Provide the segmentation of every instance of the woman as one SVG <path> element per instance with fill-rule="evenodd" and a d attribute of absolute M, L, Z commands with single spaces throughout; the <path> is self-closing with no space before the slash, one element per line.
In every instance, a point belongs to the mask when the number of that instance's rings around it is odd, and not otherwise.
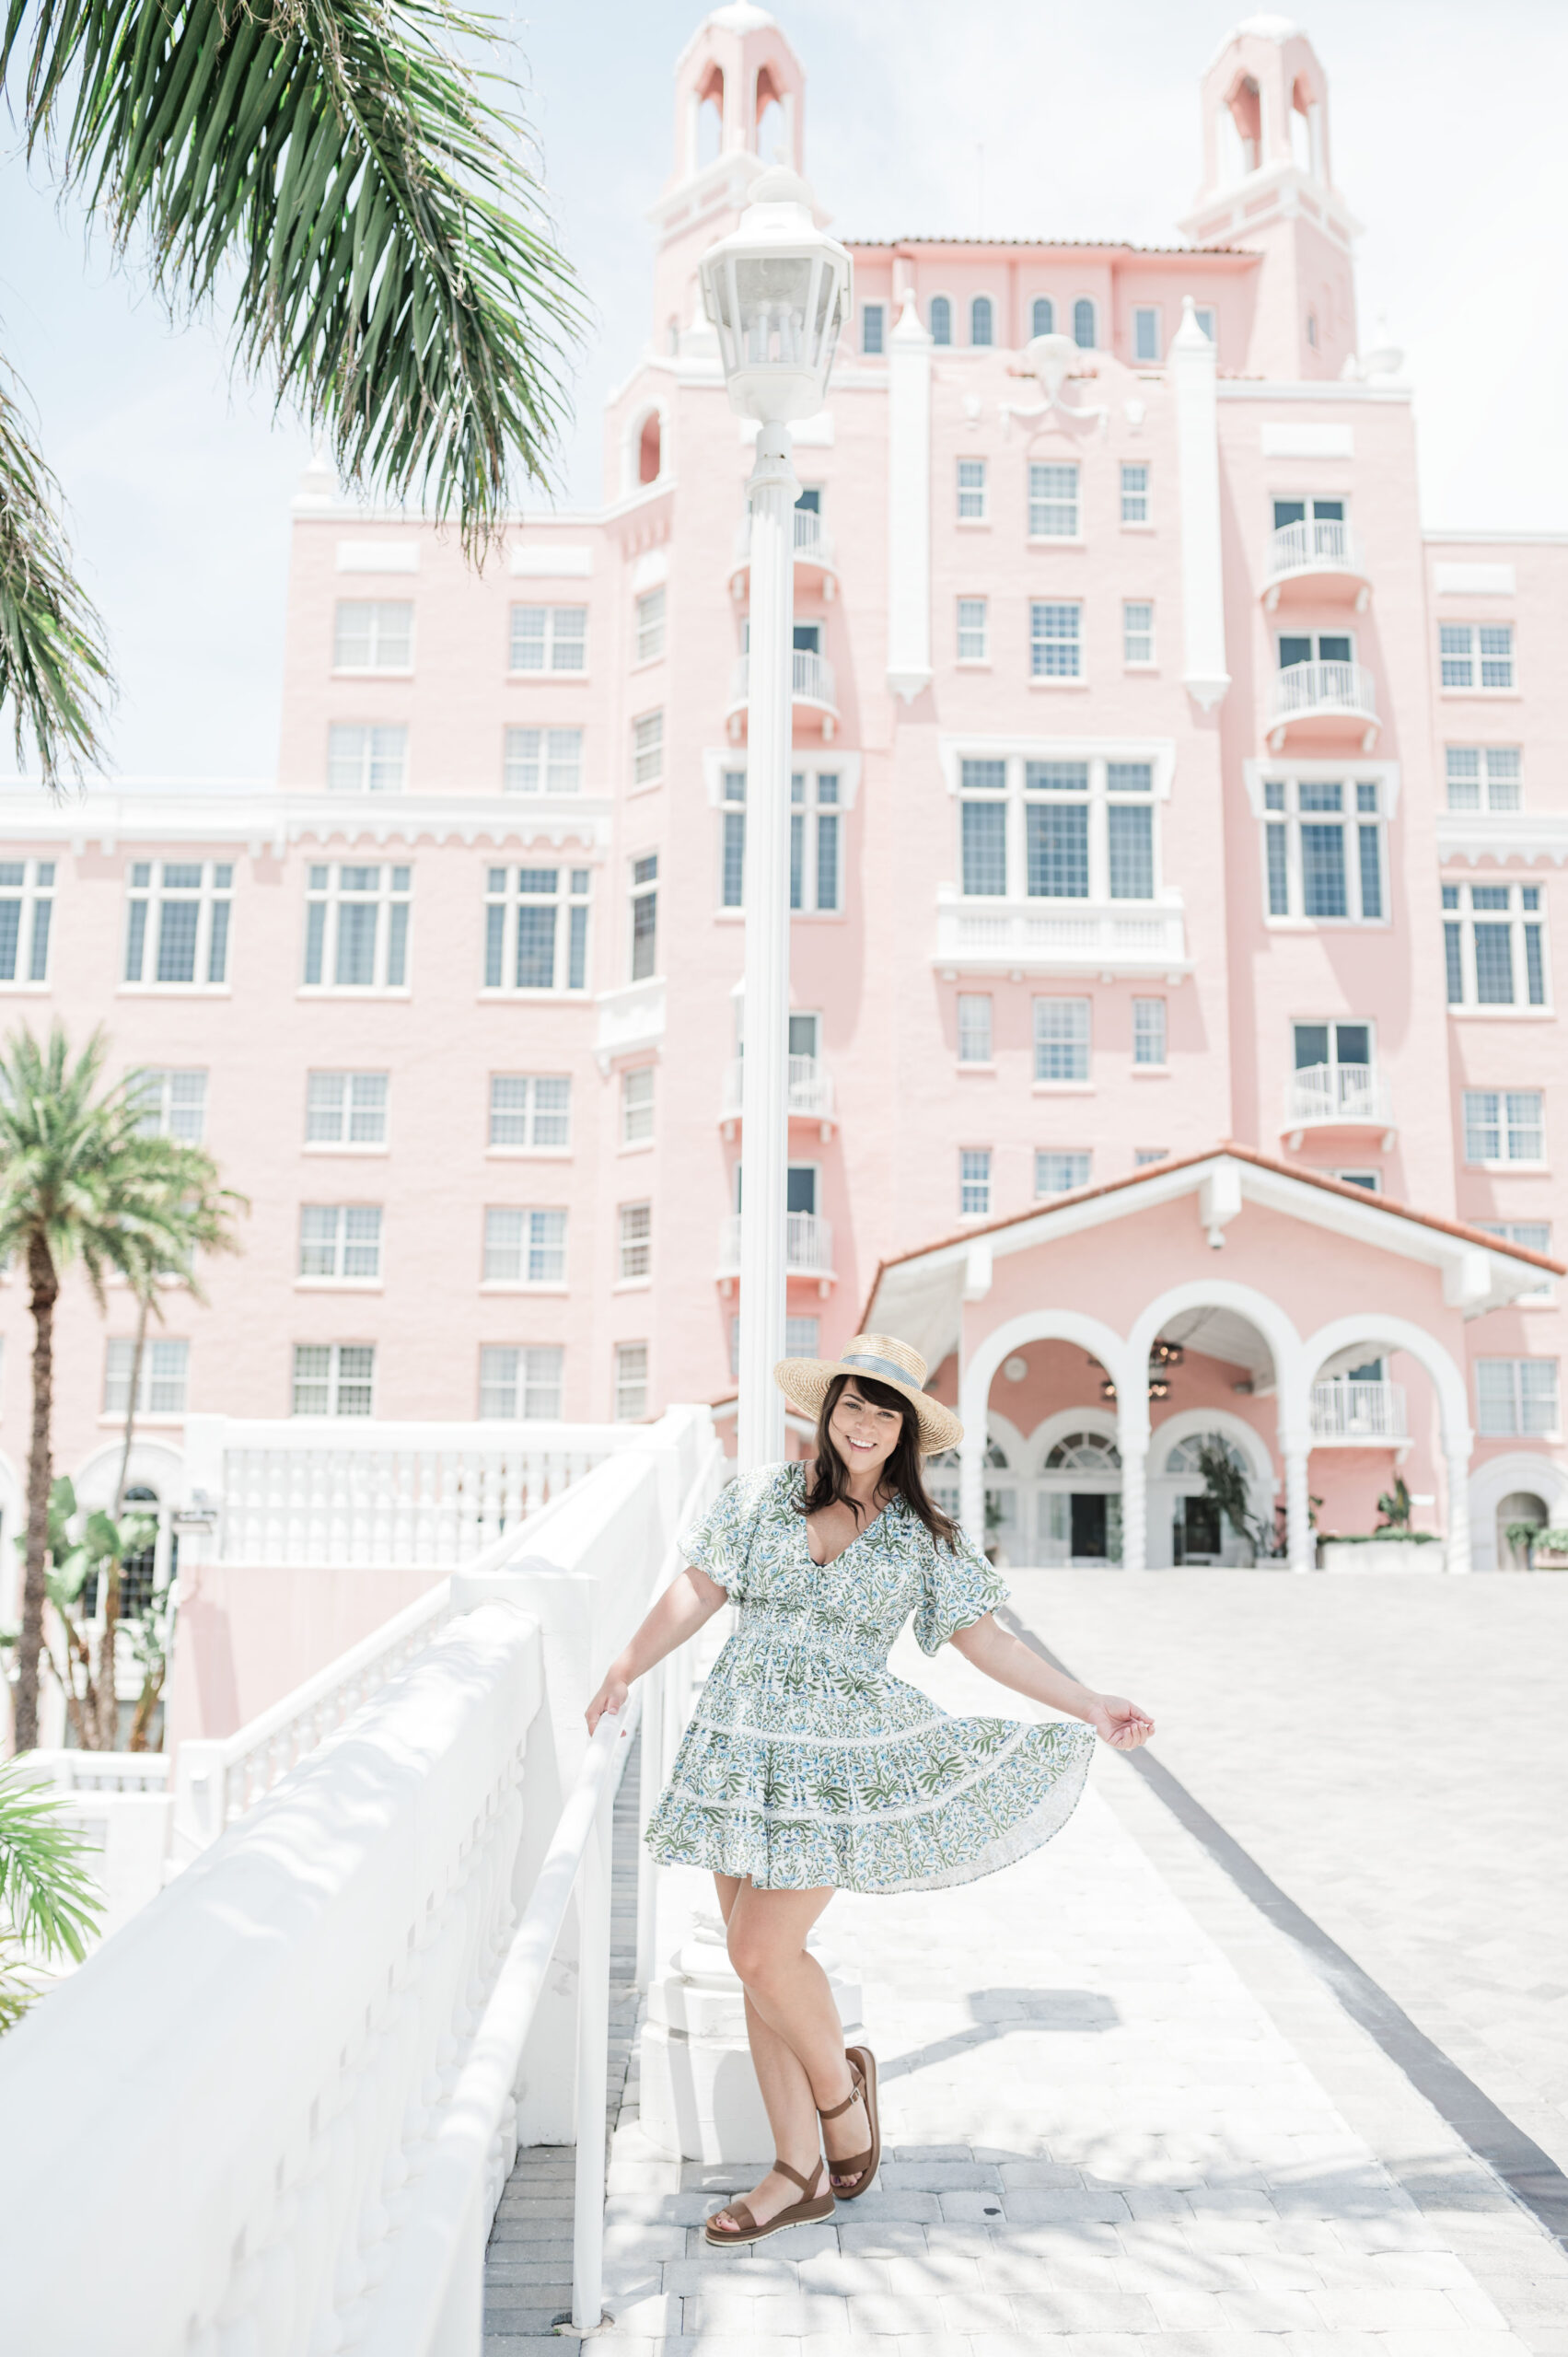
<path fill-rule="evenodd" d="M 1093 1692 L 1047 1666 L 993 1619 L 1006 1586 L 925 1492 L 921 1459 L 956 1446 L 963 1428 L 924 1391 L 925 1362 L 905 1342 L 864 1334 L 837 1361 L 785 1360 L 774 1376 L 790 1404 L 818 1419 L 815 1461 L 769 1467 L 733 1481 L 681 1545 L 689 1560 L 609 1672 L 587 1713 L 589 1729 L 625 1703 L 630 1685 L 734 1598 L 740 1620 L 708 1677 L 645 1838 L 655 1857 L 714 1871 L 731 1961 L 744 1987 L 749 2040 L 778 2157 L 756 2188 L 707 2220 L 709 2244 L 739 2247 L 830 2212 L 871 2185 L 881 2156 L 875 2060 L 866 2047 L 847 2049 L 826 1977 L 805 1943 L 837 1887 L 875 1894 L 952 1886 L 985 1875 L 1037 1848 L 1066 1821 L 1083 1786 L 1096 1735 L 1125 1750 L 1147 1740 L 1154 1723 L 1130 1701 Z M 996 1683 L 1067 1715 L 1043 1724 L 951 1717 L 885 1671 L 889 1648 L 912 1611 L 919 1644 L 931 1655 L 947 1640 Z"/>

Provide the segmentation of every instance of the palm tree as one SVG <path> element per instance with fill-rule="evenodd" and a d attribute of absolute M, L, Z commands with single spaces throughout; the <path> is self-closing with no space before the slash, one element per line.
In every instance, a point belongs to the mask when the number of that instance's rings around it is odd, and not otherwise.
<path fill-rule="evenodd" d="M 64 1273 L 79 1260 L 100 1308 L 106 1272 L 120 1273 L 144 1299 L 162 1274 L 175 1271 L 199 1298 L 192 1260 L 197 1250 L 235 1249 L 230 1214 L 239 1200 L 219 1189 L 216 1165 L 203 1150 L 146 1132 L 137 1074 L 104 1088 L 105 1041 L 98 1031 L 74 1058 L 64 1029 L 56 1024 L 43 1047 L 26 1029 L 13 1035 L 0 1053 L 0 1255 L 13 1255 L 26 1265 L 35 1331 L 25 1576 L 16 1704 L 16 1749 L 36 1747 L 51 1489 L 54 1313 Z"/>
<path fill-rule="evenodd" d="M 501 44 L 494 22 L 429 0 L 0 0 L 0 87 L 21 120 L 29 160 L 45 162 L 124 254 L 145 255 L 155 287 L 173 308 L 226 310 L 236 358 L 325 436 L 341 477 L 395 501 L 413 493 L 442 518 L 457 512 L 469 552 L 481 554 L 526 480 L 541 481 L 564 410 L 560 365 L 583 319 L 575 279 L 551 238 L 513 85 L 487 64 Z M 29 732 L 47 782 L 95 757 L 109 670 L 99 619 L 75 580 L 57 512 L 56 483 L 0 384 L 0 706 L 12 698 L 18 763 Z"/>
<path fill-rule="evenodd" d="M 38 1961 L 81 1960 L 101 1917 L 102 1898 L 85 1864 L 87 1844 L 60 1822 L 63 1805 L 41 1791 L 19 1764 L 0 1765 L 0 2033 L 13 2026 L 38 1991 L 32 1967 Z"/>

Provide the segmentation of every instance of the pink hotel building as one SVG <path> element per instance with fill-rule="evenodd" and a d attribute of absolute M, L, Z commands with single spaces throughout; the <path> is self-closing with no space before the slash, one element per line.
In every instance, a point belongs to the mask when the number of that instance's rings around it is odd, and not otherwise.
<path fill-rule="evenodd" d="M 971 1427 L 964 1461 L 939 1476 L 1016 1562 L 1237 1560 L 1195 1469 L 1202 1436 L 1217 1433 L 1304 1569 L 1318 1527 L 1364 1533 L 1398 1469 L 1454 1570 L 1507 1564 L 1509 1522 L 1568 1523 L 1554 1158 L 1568 1151 L 1568 1079 L 1553 973 L 1564 925 L 1567 538 L 1423 533 L 1410 390 L 1357 333 L 1351 215 L 1333 180 L 1325 74 L 1302 32 L 1259 15 L 1226 38 L 1202 79 L 1202 186 L 1172 248 L 956 238 L 854 244 L 854 307 L 823 411 L 797 430 L 789 1231 L 790 1347 L 832 1349 L 867 1322 L 912 1339 Z M 281 757 L 271 786 L 106 784 L 58 812 L 25 790 L 0 804 L 0 982 L 12 1023 L 106 1024 L 117 1064 L 155 1068 L 149 1116 L 208 1143 L 252 1205 L 243 1259 L 211 1269 L 209 1308 L 177 1301 L 152 1351 L 143 1407 L 177 1485 L 182 1415 L 626 1419 L 732 1391 L 742 1018 L 748 434 L 729 410 L 695 270 L 776 151 L 802 163 L 803 69 L 773 18 L 741 0 L 709 16 L 676 65 L 676 168 L 656 204 L 653 331 L 606 418 L 607 505 L 521 517 L 482 574 L 416 513 L 366 513 L 314 469 L 296 502 Z M 73 1295 L 59 1343 L 60 1463 L 80 1472 L 107 1460 L 124 1400 L 132 1313 Z M 13 1529 L 28 1426 L 26 1295 L 6 1284 L 2 1500 Z"/>

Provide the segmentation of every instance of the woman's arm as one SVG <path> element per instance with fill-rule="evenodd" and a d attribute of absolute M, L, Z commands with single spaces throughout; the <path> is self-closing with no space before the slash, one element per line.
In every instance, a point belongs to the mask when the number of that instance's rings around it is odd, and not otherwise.
<path fill-rule="evenodd" d="M 586 1713 L 590 1736 L 605 1712 L 619 1713 L 625 1705 L 631 1683 L 673 1652 L 717 1612 L 726 1601 L 726 1591 L 700 1569 L 687 1565 L 657 1600 L 622 1652 L 611 1665 Z"/>
<path fill-rule="evenodd" d="M 1048 1665 L 987 1613 L 976 1621 L 955 1631 L 950 1642 L 973 1665 L 998 1684 L 1062 1713 L 1086 1722 L 1109 1743 L 1123 1751 L 1140 1747 L 1155 1733 L 1154 1722 L 1138 1706 L 1123 1698 L 1097 1693 Z"/>

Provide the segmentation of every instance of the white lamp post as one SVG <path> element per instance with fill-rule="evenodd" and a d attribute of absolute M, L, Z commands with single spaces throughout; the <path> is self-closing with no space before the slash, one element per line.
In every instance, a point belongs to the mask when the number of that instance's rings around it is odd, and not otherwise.
<path fill-rule="evenodd" d="M 809 188 L 794 171 L 776 167 L 759 176 L 738 228 L 710 249 L 699 267 L 704 308 L 715 328 L 732 409 L 760 421 L 756 458 L 749 486 L 751 517 L 745 898 L 745 978 L 742 1119 L 744 1188 L 740 1204 L 738 1465 L 743 1471 L 784 1456 L 784 1404 L 771 1374 L 784 1349 L 786 1289 L 787 1035 L 789 951 L 789 776 L 792 733 L 794 504 L 799 493 L 787 422 L 819 411 L 841 326 L 850 312 L 851 262 L 847 250 L 815 226 Z"/>

